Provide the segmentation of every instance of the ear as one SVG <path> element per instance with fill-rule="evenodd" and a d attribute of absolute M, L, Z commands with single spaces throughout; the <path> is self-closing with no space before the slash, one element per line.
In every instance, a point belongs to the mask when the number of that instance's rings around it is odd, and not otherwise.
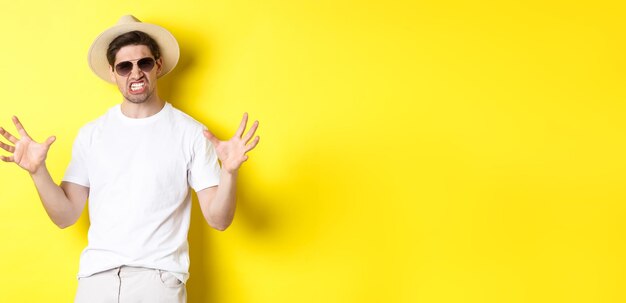
<path fill-rule="evenodd" d="M 110 77 L 111 81 L 115 83 L 116 82 L 115 75 L 113 69 L 114 68 L 110 65 L 109 64 L 109 69 Z"/>
<path fill-rule="evenodd" d="M 157 60 L 156 59 L 157 71 L 157 75 L 160 75 L 162 71 L 163 66 L 163 62 L 162 57 Z"/>

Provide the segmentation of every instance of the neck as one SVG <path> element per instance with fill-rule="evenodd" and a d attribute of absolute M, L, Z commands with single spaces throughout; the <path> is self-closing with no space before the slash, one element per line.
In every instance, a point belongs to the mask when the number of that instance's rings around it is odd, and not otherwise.
<path fill-rule="evenodd" d="M 124 115 L 130 118 L 140 119 L 141 118 L 146 118 L 156 114 L 164 107 L 165 101 L 161 99 L 155 93 L 155 98 L 151 98 L 141 103 L 134 103 L 124 99 L 121 105 L 121 110 Z"/>

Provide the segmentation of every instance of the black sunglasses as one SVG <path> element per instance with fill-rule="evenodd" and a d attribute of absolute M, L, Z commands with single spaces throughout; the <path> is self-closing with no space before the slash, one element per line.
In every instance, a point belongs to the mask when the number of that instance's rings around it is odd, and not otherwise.
<path fill-rule="evenodd" d="M 119 63 L 115 65 L 115 70 L 117 74 L 123 77 L 128 75 L 132 71 L 133 67 L 133 63 L 132 62 L 136 61 L 139 69 L 145 73 L 149 73 L 154 67 L 155 63 L 155 59 L 151 57 L 147 57 L 136 60 L 124 61 Z"/>

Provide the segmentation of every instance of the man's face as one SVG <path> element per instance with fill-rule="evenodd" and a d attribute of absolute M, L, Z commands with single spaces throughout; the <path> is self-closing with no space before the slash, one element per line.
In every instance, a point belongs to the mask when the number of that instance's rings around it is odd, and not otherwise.
<path fill-rule="evenodd" d="M 127 75 L 121 76 L 115 68 L 110 68 L 111 78 L 117 85 L 120 91 L 126 100 L 133 103 L 143 103 L 149 100 L 155 96 L 157 84 L 157 77 L 160 73 L 162 68 L 162 59 L 156 60 L 156 63 L 150 71 L 145 71 L 139 68 L 138 61 L 144 58 L 154 58 L 149 48 L 144 45 L 129 45 L 121 48 L 116 55 L 114 66 L 118 66 L 122 62 L 128 61 L 132 63 L 132 70 Z"/>

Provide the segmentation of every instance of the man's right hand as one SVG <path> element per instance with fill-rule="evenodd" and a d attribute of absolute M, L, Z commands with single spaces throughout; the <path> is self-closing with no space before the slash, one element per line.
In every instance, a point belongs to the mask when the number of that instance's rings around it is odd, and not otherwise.
<path fill-rule="evenodd" d="M 49 148 L 56 139 L 54 136 L 49 137 L 45 142 L 39 143 L 33 140 L 28 134 L 16 116 L 13 116 L 12 120 L 21 138 L 19 139 L 15 137 L 3 128 L 0 126 L 0 134 L 13 145 L 7 144 L 1 141 L 0 142 L 0 148 L 13 154 L 9 156 L 0 155 L 0 160 L 7 162 L 13 162 L 30 173 L 31 175 L 36 173 L 41 168 L 45 165 L 45 161 Z"/>

